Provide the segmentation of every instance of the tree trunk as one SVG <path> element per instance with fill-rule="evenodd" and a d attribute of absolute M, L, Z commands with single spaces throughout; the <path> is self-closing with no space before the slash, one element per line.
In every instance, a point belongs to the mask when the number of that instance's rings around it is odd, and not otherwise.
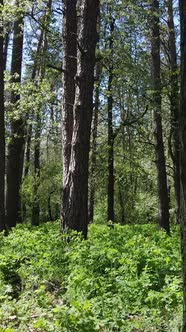
<path fill-rule="evenodd" d="M 182 262 L 183 284 L 183 322 L 182 331 L 186 332 L 186 2 L 183 0 L 179 0 L 180 7 L 180 11 L 181 33 L 181 80 L 180 103 L 180 123 L 179 127 L 180 133 L 180 188 L 181 186 L 180 195 L 180 213 L 181 235 L 181 242 Z"/>
<path fill-rule="evenodd" d="M 112 221 L 114 222 L 114 172 L 114 143 L 113 122 L 113 98 L 112 94 L 113 74 L 113 39 L 114 25 L 114 21 L 111 16 L 110 28 L 109 45 L 109 49 L 111 53 L 110 58 L 108 85 L 108 95 L 107 102 L 108 106 L 107 110 L 108 114 L 108 178 L 107 209 L 107 219 L 108 221 Z"/>
<path fill-rule="evenodd" d="M 153 92 L 153 97 L 154 119 L 154 129 L 155 149 L 156 157 L 157 179 L 158 186 L 159 208 L 159 227 L 165 229 L 168 234 L 170 232 L 169 217 L 169 204 L 167 184 L 167 180 L 165 162 L 164 148 L 162 127 L 161 106 L 161 89 L 160 66 L 160 39 L 159 22 L 160 24 L 159 15 L 159 0 L 152 0 L 152 10 L 153 14 L 152 25 L 152 70 Z"/>
<path fill-rule="evenodd" d="M 4 230 L 5 228 L 5 130 L 4 111 L 4 66 L 3 47 L 4 43 L 3 32 L 3 28 L 2 19 L 0 22 L 0 231 Z M 0 0 L 0 4 L 3 8 L 3 0 Z"/>
<path fill-rule="evenodd" d="M 7 58 L 8 48 L 10 36 L 10 31 L 7 31 L 6 35 L 5 36 L 4 41 L 3 56 L 4 66 L 4 70 L 6 70 Z"/>
<path fill-rule="evenodd" d="M 40 207 L 39 202 L 38 193 L 40 178 L 40 148 L 41 128 L 41 121 L 40 114 L 37 114 L 36 119 L 35 137 L 34 156 L 34 175 L 35 175 L 33 191 L 33 196 L 32 217 L 32 225 L 37 226 L 39 225 L 40 211 Z"/>
<path fill-rule="evenodd" d="M 179 121 L 179 95 L 178 72 L 176 47 L 175 29 L 174 25 L 173 8 L 172 0 L 167 0 L 168 17 L 169 39 L 169 57 L 171 74 L 170 81 L 170 100 L 171 122 L 171 132 L 173 149 L 171 150 L 171 154 L 173 162 L 174 174 L 174 182 L 176 215 L 176 222 L 179 223 L 180 205 L 180 171 L 179 148 L 179 137 L 178 133 Z"/>
<path fill-rule="evenodd" d="M 7 225 L 10 227 L 14 227 L 21 219 L 20 189 L 21 185 L 22 174 L 23 168 L 24 146 L 24 130 L 25 124 L 22 116 L 20 114 L 19 119 L 11 121 L 11 138 L 8 147 L 7 175 L 7 195 L 6 199 L 7 219 Z M 15 21 L 14 26 L 13 46 L 12 53 L 11 74 L 13 83 L 21 83 L 22 52 L 23 50 L 23 33 L 22 29 L 23 23 L 23 18 L 20 14 L 20 17 Z M 20 98 L 20 94 L 12 92 L 11 101 L 15 108 L 17 107 L 16 104 Z M 19 2 L 17 0 L 17 6 L 19 6 Z"/>
<path fill-rule="evenodd" d="M 76 230 L 82 233 L 86 239 L 87 234 L 88 216 L 88 170 L 89 158 L 90 136 L 92 114 L 93 102 L 94 72 L 95 60 L 95 53 L 97 38 L 96 26 L 97 24 L 97 17 L 99 6 L 99 0 L 82 0 L 80 11 L 80 24 L 78 32 L 77 70 L 74 109 L 73 130 L 72 138 L 70 161 L 68 170 L 68 174 L 64 174 L 64 185 L 65 195 L 63 195 L 62 222 L 63 230 L 70 229 Z M 64 173 L 66 170 L 65 162 L 68 166 L 68 160 L 66 160 L 64 152 Z"/>
<path fill-rule="evenodd" d="M 24 170 L 24 178 L 28 177 L 30 165 L 30 160 L 31 146 L 32 138 L 33 126 L 31 121 L 31 123 L 27 126 L 26 141 L 26 147 L 24 165 L 25 165 Z M 36 77 L 39 73 L 38 74 L 40 66 L 38 62 L 39 62 L 39 57 L 43 41 L 44 33 L 44 32 L 42 29 L 41 32 L 38 43 L 35 57 L 34 66 L 33 66 L 31 78 L 34 83 L 36 78 Z M 26 204 L 23 204 L 22 209 L 23 216 L 23 220 L 25 220 L 27 211 Z M 32 122 L 34 120 L 34 110 L 32 110 L 31 113 L 27 115 L 30 119 Z M 36 212 L 32 213 L 32 219 L 35 219 L 35 213 Z M 36 186 L 34 189 L 35 189 L 36 192 Z M 35 201 L 35 196 L 34 199 Z"/>
<path fill-rule="evenodd" d="M 34 195 L 32 210 L 32 225 L 37 226 L 39 225 L 40 221 L 40 208 L 38 192 L 40 183 L 40 152 L 41 128 L 41 116 L 39 112 L 39 110 L 37 110 L 36 119 L 35 131 L 34 152 L 34 175 L 35 177 L 33 191 L 33 197 Z M 41 82 L 45 76 L 46 66 L 46 55 L 48 47 L 47 32 L 44 28 L 41 32 L 40 39 L 38 44 L 37 53 L 41 52 L 39 64 L 38 65 L 37 58 L 39 57 L 36 57 L 35 71 L 33 69 L 33 77 L 32 78 L 36 77 L 37 69 L 38 71 L 38 77 L 40 78 Z M 52 2 L 52 0 L 48 0 L 47 4 L 47 8 L 44 14 L 44 17 L 45 27 L 48 27 L 51 14 Z"/>
<path fill-rule="evenodd" d="M 98 116 L 99 109 L 100 85 L 100 81 L 101 67 L 100 63 L 97 63 L 95 73 L 96 78 L 95 99 L 93 114 L 92 133 L 92 139 L 90 167 L 90 179 L 89 184 L 90 188 L 89 195 L 89 223 L 93 222 L 94 214 L 95 191 L 96 187 L 96 176 L 95 171 L 96 171 L 97 141 L 97 136 Z"/>
<path fill-rule="evenodd" d="M 71 154 L 71 145 L 73 129 L 73 111 L 75 96 L 75 77 L 77 69 L 77 14 L 76 12 L 77 0 L 64 0 L 63 21 L 63 67 L 64 71 L 63 78 L 63 94 L 62 117 L 62 130 L 63 152 L 63 182 L 62 215 L 66 216 L 67 212 L 66 211 L 68 208 L 68 202 L 70 194 L 69 190 L 70 190 L 69 184 L 68 182 L 70 158 Z"/>
<path fill-rule="evenodd" d="M 71 149 L 71 144 L 73 128 L 73 109 L 75 97 L 75 78 L 77 67 L 77 21 L 76 6 L 77 0 L 64 0 L 64 5 L 63 14 L 64 12 L 63 21 L 63 67 L 64 71 L 63 80 L 63 99 L 62 118 L 63 152 L 63 188 L 64 200 L 66 193 L 66 187 L 65 185 L 66 181 L 66 177 L 68 173 L 70 161 Z"/>

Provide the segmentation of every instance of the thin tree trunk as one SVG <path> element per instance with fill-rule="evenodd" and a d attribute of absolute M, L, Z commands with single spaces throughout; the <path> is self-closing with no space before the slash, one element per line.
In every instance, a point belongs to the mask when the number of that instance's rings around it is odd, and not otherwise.
<path fill-rule="evenodd" d="M 3 33 L 3 25 L 1 20 L 0 25 L 0 231 L 1 231 L 5 229 L 5 130 L 4 111 L 4 67 L 3 46 L 4 42 Z M 3 8 L 3 0 L 0 0 L 0 4 Z"/>
<path fill-rule="evenodd" d="M 161 89 L 160 66 L 160 47 L 159 14 L 159 0 L 152 0 L 152 10 L 153 14 L 152 25 L 152 69 L 153 91 L 153 97 L 154 119 L 154 129 L 155 149 L 156 157 L 157 179 L 158 186 L 159 208 L 159 227 L 165 229 L 168 234 L 170 232 L 169 217 L 169 204 L 167 184 L 167 180 L 165 162 L 164 148 L 162 127 L 161 106 Z"/>
<path fill-rule="evenodd" d="M 109 47 L 110 53 L 111 51 L 110 60 L 111 62 L 109 66 L 109 71 L 108 76 L 109 74 L 108 83 L 108 97 L 107 101 L 108 109 L 107 107 L 108 117 L 108 177 L 107 210 L 107 220 L 109 221 L 113 221 L 113 223 L 115 218 L 114 215 L 114 143 L 113 122 L 113 97 L 112 93 L 113 77 L 113 39 L 114 25 L 114 21 L 111 16 L 110 28 Z"/>
<path fill-rule="evenodd" d="M 35 134 L 34 149 L 34 173 L 35 177 L 33 190 L 33 194 L 32 219 L 32 225 L 37 226 L 39 225 L 40 219 L 40 208 L 38 190 L 39 192 L 40 178 L 40 151 L 41 129 L 41 114 L 40 116 L 39 111 L 38 109 L 36 116 Z M 38 75 L 40 76 L 40 80 L 42 81 L 45 75 L 46 65 L 46 56 L 48 45 L 47 34 L 46 30 L 43 29 L 41 32 L 40 40 L 39 40 L 37 52 L 39 56 L 40 49 L 42 51 L 40 57 L 40 61 L 39 65 L 36 58 L 36 60 L 35 73 L 33 70 L 33 75 L 36 76 L 36 72 L 38 68 Z M 44 14 L 44 19 L 46 27 L 48 26 L 51 13 L 52 1 L 53 0 L 49 0 L 47 4 L 47 8 Z"/>
<path fill-rule="evenodd" d="M 68 205 L 68 201 L 70 193 L 69 191 L 70 189 L 68 181 L 69 181 L 69 168 L 71 152 L 71 145 L 73 129 L 73 111 L 75 96 L 75 77 L 77 69 L 77 14 L 76 12 L 77 0 L 64 0 L 63 3 L 64 7 L 63 8 L 63 65 L 64 72 L 63 77 L 63 94 L 62 117 L 62 132 L 63 154 L 63 172 L 62 213 L 65 216 L 67 213 Z"/>
<path fill-rule="evenodd" d="M 95 170 L 96 172 L 97 142 L 97 136 L 98 116 L 99 109 L 100 85 L 100 80 L 101 68 L 100 63 L 97 63 L 95 73 L 96 78 L 95 99 L 93 114 L 92 135 L 91 153 L 90 168 L 90 180 L 89 184 L 90 188 L 89 197 L 89 223 L 93 222 L 94 214 L 95 191 L 96 187 L 96 178 Z"/>
<path fill-rule="evenodd" d="M 28 176 L 30 164 L 30 155 L 31 149 L 32 131 L 32 123 L 30 123 L 27 127 L 26 147 L 25 158 L 25 162 L 24 177 Z M 35 81 L 36 77 L 38 74 L 39 68 L 40 66 L 38 62 L 39 60 L 39 56 L 41 49 L 43 41 L 44 32 L 42 29 L 41 32 L 38 43 L 35 57 L 34 66 L 33 66 L 31 78 L 33 82 Z M 32 120 L 33 120 L 34 112 L 33 110 L 30 115 L 31 119 Z M 29 117 L 29 114 L 28 115 Z"/>
<path fill-rule="evenodd" d="M 25 161 L 24 178 L 28 176 L 29 172 L 30 162 L 30 155 L 31 147 L 32 131 L 32 125 L 30 124 L 27 129 L 27 136 L 26 140 L 27 140 L 26 144 Z"/>
<path fill-rule="evenodd" d="M 122 190 L 121 184 L 119 182 L 118 187 L 118 198 L 120 206 L 121 220 L 121 225 L 124 225 L 125 223 L 125 215 L 124 202 Z"/>
<path fill-rule="evenodd" d="M 186 2 L 183 0 L 179 0 L 180 10 L 181 35 L 181 80 L 180 103 L 180 122 L 179 126 L 180 134 L 180 185 L 181 188 L 180 193 L 180 213 L 181 235 L 181 244 L 182 262 L 183 284 L 183 321 L 182 332 L 186 332 Z"/>
<path fill-rule="evenodd" d="M 8 48 L 9 42 L 10 32 L 8 31 L 5 36 L 4 41 L 3 57 L 4 65 L 4 70 L 6 70 L 7 58 Z"/>
<path fill-rule="evenodd" d="M 24 165 L 25 165 L 24 170 L 24 177 L 25 179 L 28 175 L 29 174 L 30 162 L 31 147 L 32 137 L 33 127 L 32 122 L 31 123 L 27 126 L 26 143 L 26 147 Z M 44 31 L 42 29 L 40 36 L 37 47 L 34 64 L 31 77 L 32 81 L 35 82 L 36 77 L 38 74 L 39 68 L 39 64 L 38 62 L 43 40 Z M 22 207 L 23 220 L 25 220 L 27 210 L 25 202 Z M 33 121 L 34 119 L 34 110 L 32 110 L 30 115 L 29 113 L 28 116 L 29 118 L 30 116 L 31 121 Z"/>
<path fill-rule="evenodd" d="M 63 98 L 62 121 L 63 147 L 63 151 L 64 183 L 64 192 L 65 190 L 65 176 L 68 172 L 70 162 L 71 148 L 71 144 L 73 128 L 73 109 L 75 97 L 75 78 L 77 67 L 77 21 L 76 6 L 77 0 L 64 0 L 64 6 L 63 13 L 64 11 L 63 22 L 63 53 L 64 51 L 63 60 L 63 67 L 64 71 L 63 82 Z"/>
<path fill-rule="evenodd" d="M 171 133 L 173 141 L 173 150 L 171 154 L 173 162 L 174 172 L 174 188 L 175 192 L 176 220 L 177 224 L 179 222 L 180 206 L 180 171 L 179 148 L 179 137 L 178 133 L 179 121 L 179 95 L 178 72 L 176 47 L 175 29 L 174 25 L 173 8 L 172 0 L 167 0 L 168 17 L 169 39 L 169 57 L 171 74 L 170 81 L 170 100 L 171 122 Z"/>
<path fill-rule="evenodd" d="M 65 184 L 65 189 L 67 190 L 68 196 L 63 196 L 62 225 L 63 229 L 72 229 L 81 232 L 86 239 L 87 234 L 88 218 L 88 169 L 89 159 L 90 137 L 93 102 L 94 73 L 95 59 L 95 53 L 97 38 L 96 28 L 99 5 L 99 0 L 82 0 L 80 18 L 80 24 L 78 36 L 77 68 L 75 97 L 73 130 L 70 161 L 68 175 L 65 174 L 66 181 Z"/>
<path fill-rule="evenodd" d="M 15 226 L 17 222 L 21 221 L 21 212 L 20 195 L 20 191 L 22 176 L 23 168 L 24 146 L 24 133 L 25 124 L 22 116 L 20 115 L 19 120 L 11 120 L 11 139 L 8 148 L 7 175 L 7 195 L 6 199 L 7 221 L 7 225 L 11 227 Z M 23 23 L 23 18 L 20 14 L 20 16 L 14 23 L 14 27 L 13 48 L 12 53 L 11 74 L 13 83 L 21 83 L 22 52 L 23 50 L 23 33 L 22 29 Z M 20 98 L 20 93 L 12 93 L 11 102 L 15 107 Z M 19 6 L 19 2 L 17 0 L 17 6 Z M 15 74 L 17 75 L 15 78 Z"/>
<path fill-rule="evenodd" d="M 34 198 L 33 196 L 32 216 L 32 225 L 37 226 L 39 225 L 40 213 L 40 209 L 38 193 L 40 178 L 40 148 L 41 128 L 41 121 L 40 114 L 37 114 L 36 119 L 35 137 L 34 156 L 34 173 L 35 175 L 33 193 Z"/>

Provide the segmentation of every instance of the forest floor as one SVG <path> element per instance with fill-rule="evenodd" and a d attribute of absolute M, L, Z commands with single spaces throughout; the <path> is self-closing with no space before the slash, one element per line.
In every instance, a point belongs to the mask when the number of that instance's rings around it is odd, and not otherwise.
<path fill-rule="evenodd" d="M 65 236 L 59 232 L 59 222 L 55 223 L 47 223 L 35 228 L 19 225 L 6 237 L 0 234 L 0 332 L 7 332 L 17 331 L 22 332 L 36 331 L 61 332 L 148 332 L 152 331 L 175 332 L 180 330 L 182 307 L 181 270 L 179 238 L 179 231 L 175 228 L 172 232 L 172 237 L 167 236 L 163 231 L 158 231 L 155 225 L 136 225 L 121 226 L 116 224 L 113 228 L 101 225 L 90 225 L 88 240 L 84 241 L 76 233 L 72 233 L 70 243 Z"/>

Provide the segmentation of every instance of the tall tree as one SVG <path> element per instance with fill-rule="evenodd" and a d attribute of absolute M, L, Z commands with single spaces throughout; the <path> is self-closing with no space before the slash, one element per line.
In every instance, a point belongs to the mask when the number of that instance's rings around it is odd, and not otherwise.
<path fill-rule="evenodd" d="M 38 193 L 40 177 L 40 148 L 41 130 L 42 126 L 41 125 L 41 115 L 37 109 L 37 114 L 35 114 L 36 120 L 35 130 L 34 151 L 34 170 L 35 178 L 33 191 L 34 196 L 32 210 L 32 225 L 39 226 L 40 216 L 40 207 L 38 197 Z M 38 77 L 41 82 L 44 78 L 46 69 L 46 63 L 48 44 L 48 39 L 47 30 L 49 26 L 51 16 L 52 4 L 52 0 L 48 0 L 47 4 L 46 9 L 43 16 L 43 22 L 44 28 L 42 28 L 38 45 L 37 51 L 40 52 L 36 55 L 36 59 L 39 54 L 40 60 L 38 64 L 36 60 L 35 69 L 33 69 L 32 78 L 36 77 L 36 72 L 38 69 Z"/>
<path fill-rule="evenodd" d="M 176 45 L 175 28 L 174 24 L 173 5 L 172 0 L 168 0 L 166 1 L 168 16 L 168 26 L 169 36 L 168 40 L 169 54 L 170 78 L 170 94 L 169 96 L 170 100 L 171 122 L 171 133 L 172 143 L 171 154 L 173 162 L 174 174 L 174 183 L 175 195 L 176 215 L 176 219 L 177 223 L 179 222 L 180 200 L 180 172 L 179 149 L 179 137 L 178 133 L 179 121 L 179 92 L 178 71 L 177 58 Z"/>
<path fill-rule="evenodd" d="M 4 32 L 3 30 L 2 13 L 0 13 L 1 17 L 0 22 L 0 231 L 4 230 L 5 228 L 5 131 L 4 110 L 4 55 L 3 51 L 4 45 L 4 40 L 3 36 Z M 0 1 L 1 11 L 3 7 L 3 0 Z"/>
<path fill-rule="evenodd" d="M 63 76 L 63 91 L 62 114 L 62 129 L 63 151 L 63 192 L 62 209 L 62 213 L 64 216 L 68 214 L 69 202 L 68 202 L 70 193 L 69 191 L 70 189 L 68 181 L 69 181 L 69 170 L 71 151 L 71 144 L 73 129 L 73 111 L 75 96 L 75 77 L 77 69 L 77 11 L 76 13 L 77 0 L 64 0 L 63 3 L 63 67 L 64 71 Z"/>
<path fill-rule="evenodd" d="M 152 70 L 153 92 L 153 99 L 154 121 L 154 129 L 155 149 L 156 157 L 157 179 L 158 186 L 159 208 L 159 226 L 165 229 L 168 233 L 170 232 L 169 219 L 169 202 L 167 184 L 167 179 L 165 163 L 164 145 L 163 138 L 162 122 L 162 118 L 161 111 L 162 113 L 161 90 L 160 63 L 160 28 L 159 30 L 160 19 L 159 0 L 152 0 L 152 44 L 151 48 L 152 56 Z"/>
<path fill-rule="evenodd" d="M 113 41 L 114 25 L 114 20 L 112 17 L 111 8 L 110 11 L 110 29 L 109 34 L 110 32 L 109 40 L 110 62 L 108 72 L 108 96 L 107 100 L 108 128 L 108 183 L 107 204 L 107 220 L 110 221 L 108 220 L 114 221 L 114 167 L 114 143 L 113 122 L 113 94 L 112 90 L 113 86 L 113 72 L 114 68 L 113 61 L 113 57 L 114 53 L 113 49 L 113 45 L 114 39 Z"/>
<path fill-rule="evenodd" d="M 88 170 L 89 158 L 90 136 L 92 114 L 93 102 L 94 72 L 95 60 L 95 53 L 97 38 L 97 18 L 99 6 L 99 0 L 82 0 L 80 8 L 80 15 L 77 42 L 78 46 L 77 53 L 77 71 L 75 79 L 75 98 L 73 112 L 73 129 L 71 145 L 70 164 L 69 162 L 68 173 L 64 175 L 66 180 L 65 185 L 66 192 L 63 196 L 62 221 L 63 229 L 73 229 L 82 232 L 85 238 L 87 236 L 88 214 Z"/>
<path fill-rule="evenodd" d="M 21 183 L 23 167 L 24 147 L 24 136 L 25 132 L 24 127 L 25 127 L 24 122 L 23 115 L 20 114 L 18 117 L 14 117 L 14 112 L 18 106 L 18 103 L 20 99 L 20 92 L 12 92 L 11 95 L 12 112 L 11 129 L 11 133 L 10 142 L 8 146 L 7 176 L 7 187 L 6 208 L 7 212 L 6 221 L 8 226 L 11 227 L 15 226 L 17 222 L 21 220 L 21 214 L 20 191 Z M 23 51 L 23 29 L 24 21 L 22 13 L 19 12 L 15 20 L 13 30 L 13 45 L 12 52 L 11 73 L 11 77 L 12 83 L 20 84 L 21 82 L 22 57 Z M 21 10 L 21 4 L 19 0 L 17 0 L 16 5 Z"/>
<path fill-rule="evenodd" d="M 99 97 L 100 99 L 100 81 L 101 67 L 101 63 L 97 62 L 95 70 L 96 87 L 95 88 L 94 107 L 93 111 L 92 128 L 92 137 L 91 148 L 90 165 L 89 188 L 90 186 L 89 195 L 89 223 L 93 222 L 94 214 L 95 193 L 96 185 L 96 169 L 97 149 L 97 139 L 98 131 L 97 133 L 98 125 L 98 115 L 100 103 Z"/>
<path fill-rule="evenodd" d="M 181 233 L 181 242 L 182 262 L 183 284 L 183 322 L 182 331 L 186 332 L 186 2 L 183 0 L 179 0 L 180 9 L 180 13 L 181 35 L 181 80 L 180 103 L 180 122 L 179 126 L 180 134 L 180 185 L 181 188 L 180 193 L 180 199 L 181 203 L 180 207 L 181 213 L 180 211 Z"/>

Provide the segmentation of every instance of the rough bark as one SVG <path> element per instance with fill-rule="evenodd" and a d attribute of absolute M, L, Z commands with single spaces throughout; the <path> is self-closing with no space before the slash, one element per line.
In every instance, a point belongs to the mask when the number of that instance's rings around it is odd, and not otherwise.
<path fill-rule="evenodd" d="M 152 20 L 152 70 L 153 92 L 153 98 L 154 120 L 154 129 L 155 151 L 156 157 L 157 179 L 158 190 L 159 204 L 159 227 L 165 229 L 168 234 L 170 232 L 169 217 L 169 204 L 167 184 L 167 177 L 166 173 L 165 160 L 164 147 L 162 126 L 161 105 L 161 89 L 160 66 L 160 47 L 159 14 L 159 0 L 152 0 L 152 11 L 153 15 Z"/>
<path fill-rule="evenodd" d="M 4 110 L 4 66 L 3 47 L 4 43 L 3 32 L 3 26 L 0 21 L 0 231 L 4 230 L 5 228 L 5 131 Z M 3 6 L 3 0 L 0 0 L 0 5 Z"/>
<path fill-rule="evenodd" d="M 114 222 L 114 172 L 114 143 L 113 122 L 113 97 L 112 93 L 113 77 L 113 39 L 114 25 L 114 21 L 111 16 L 110 28 L 109 45 L 110 52 L 111 52 L 109 69 L 108 76 L 109 74 L 108 81 L 108 96 L 107 101 L 108 109 L 107 107 L 108 119 L 108 183 L 107 202 L 107 219 L 108 221 L 112 221 Z"/>
<path fill-rule="evenodd" d="M 71 144 L 73 128 L 73 109 L 75 97 L 75 78 L 77 67 L 77 15 L 76 10 L 77 0 L 64 0 L 63 3 L 63 67 L 64 71 L 63 78 L 63 94 L 62 117 L 62 129 L 63 151 L 63 189 L 64 201 L 67 194 L 66 192 L 67 188 L 65 186 L 66 180 L 66 176 L 68 176 L 68 172 L 69 168 L 71 151 Z"/>
<path fill-rule="evenodd" d="M 97 34 L 96 29 L 99 4 L 99 0 L 82 0 L 80 10 L 80 25 L 78 31 L 77 71 L 76 78 L 73 127 L 70 161 L 69 166 L 68 175 L 65 174 L 64 181 L 64 187 L 65 193 L 63 193 L 62 222 L 63 230 L 70 229 L 76 230 L 82 233 L 86 239 L 87 234 L 88 216 L 88 170 L 89 158 L 90 136 L 92 114 L 93 102 L 94 72 L 95 60 L 95 53 L 97 38 Z"/>
<path fill-rule="evenodd" d="M 180 135 L 180 185 L 181 188 L 180 193 L 180 213 L 181 235 L 181 242 L 182 262 L 183 284 L 183 322 L 182 331 L 186 332 L 186 2 L 183 0 L 179 0 L 180 7 L 180 11 L 181 33 L 181 80 L 180 103 L 180 123 L 179 127 Z"/>
<path fill-rule="evenodd" d="M 6 209 L 7 210 L 6 221 L 8 226 L 11 227 L 15 226 L 21 219 L 20 189 L 21 185 L 22 174 L 23 168 L 24 144 L 24 129 L 25 125 L 23 117 L 20 115 L 19 119 L 13 120 L 11 122 L 11 135 L 10 142 L 8 146 L 7 176 L 7 186 Z M 13 40 L 12 59 L 11 68 L 12 83 L 21 83 L 22 52 L 23 48 L 23 17 L 21 16 L 14 22 L 14 26 L 13 33 L 14 33 Z M 19 93 L 12 93 L 11 98 L 11 102 L 14 108 L 16 108 L 19 101 L 20 97 Z M 17 6 L 20 4 L 17 0 Z"/>
<path fill-rule="evenodd" d="M 175 32 L 173 12 L 173 7 L 172 0 L 167 0 L 168 19 L 169 39 L 169 62 L 171 74 L 170 79 L 170 100 L 171 122 L 171 129 L 172 145 L 171 154 L 173 162 L 174 174 L 174 182 L 175 198 L 175 202 L 176 222 L 179 223 L 180 199 L 180 172 L 179 149 L 179 137 L 178 133 L 179 121 L 179 93 L 178 72 L 177 57 Z"/>

